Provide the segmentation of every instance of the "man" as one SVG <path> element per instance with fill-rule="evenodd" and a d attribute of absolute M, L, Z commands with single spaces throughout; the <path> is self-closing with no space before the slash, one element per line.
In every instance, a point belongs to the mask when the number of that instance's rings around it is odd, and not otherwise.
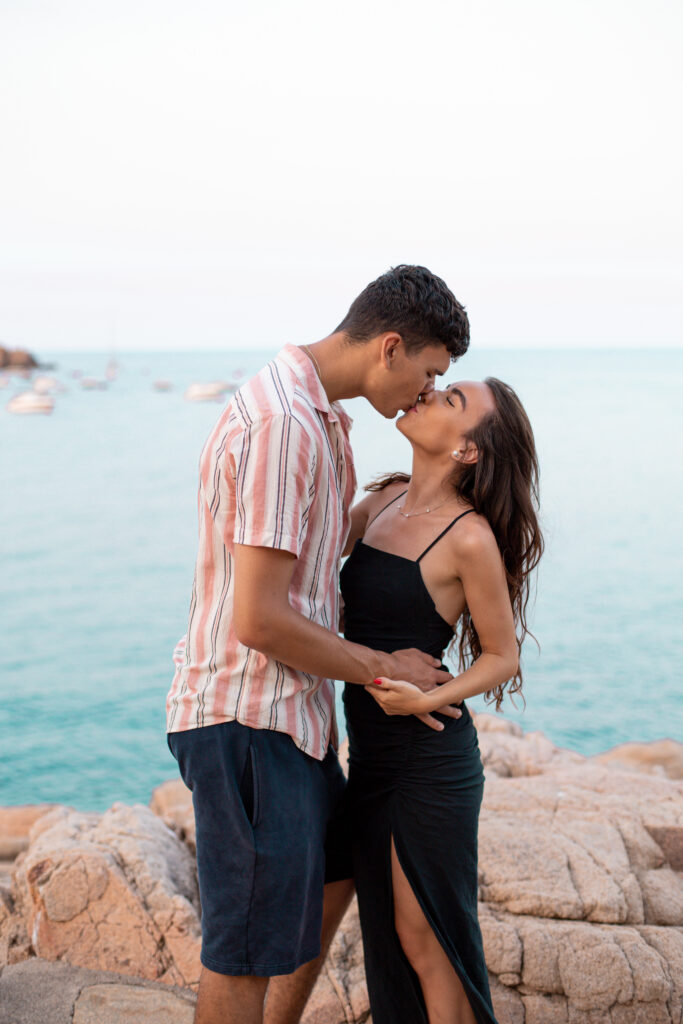
<path fill-rule="evenodd" d="M 298 1021 L 327 949 L 352 894 L 351 870 L 337 807 L 345 784 L 337 758 L 333 679 L 365 684 L 380 675 L 408 680 L 427 690 L 450 678 L 429 655 L 412 650 L 384 654 L 338 637 L 337 571 L 349 525 L 355 478 L 348 436 L 350 421 L 336 401 L 362 395 L 386 418 L 412 407 L 469 344 L 467 314 L 440 278 L 421 267 L 398 266 L 365 288 L 334 333 L 310 346 L 286 346 L 270 364 L 235 394 L 205 445 L 200 462 L 199 544 L 187 637 L 175 653 L 177 669 L 167 700 L 169 744 L 193 797 L 202 916 L 202 971 L 194 1024 L 293 1024 Z"/>

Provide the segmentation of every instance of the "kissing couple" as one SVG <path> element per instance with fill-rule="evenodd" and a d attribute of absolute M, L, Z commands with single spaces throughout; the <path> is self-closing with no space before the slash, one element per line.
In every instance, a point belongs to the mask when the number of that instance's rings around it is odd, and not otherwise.
<path fill-rule="evenodd" d="M 174 651 L 175 674 L 167 699 L 167 741 L 193 797 L 202 919 L 201 977 L 194 1024 L 297 1024 L 335 931 L 356 889 L 373 1024 L 495 1024 L 477 912 L 477 831 L 484 779 L 476 731 L 465 700 L 483 692 L 499 709 L 505 693 L 521 690 L 519 654 L 525 635 L 530 576 L 544 549 L 538 522 L 538 462 L 530 423 L 515 391 L 495 377 L 437 388 L 437 381 L 470 345 L 468 315 L 444 282 L 422 266 L 400 265 L 366 286 L 335 331 L 313 344 L 289 345 L 234 394 L 205 443 L 200 462 L 198 552 L 186 635 Z M 361 396 L 395 425 L 412 448 L 412 474 L 389 473 L 369 486 L 357 505 L 349 420 L 339 401 Z M 334 681 L 342 683 L 349 747 L 348 782 L 339 764 Z M 459 668 L 450 670 L 441 659 L 453 643 Z"/>

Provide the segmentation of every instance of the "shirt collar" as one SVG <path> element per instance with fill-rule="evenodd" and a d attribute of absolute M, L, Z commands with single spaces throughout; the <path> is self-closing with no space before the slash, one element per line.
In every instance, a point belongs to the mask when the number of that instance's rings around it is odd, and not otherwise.
<path fill-rule="evenodd" d="M 345 430 L 349 430 L 352 420 L 338 402 L 330 403 L 319 377 L 312 360 L 301 347 L 292 344 L 288 344 L 278 353 L 278 357 L 290 367 L 301 382 L 308 396 L 316 409 L 328 416 L 330 422 L 340 421 Z"/>

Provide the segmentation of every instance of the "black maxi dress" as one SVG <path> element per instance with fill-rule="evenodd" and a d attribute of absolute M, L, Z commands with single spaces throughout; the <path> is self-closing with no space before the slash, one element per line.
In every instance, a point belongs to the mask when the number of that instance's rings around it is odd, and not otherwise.
<path fill-rule="evenodd" d="M 429 1024 L 420 984 L 402 949 L 394 927 L 390 845 L 392 835 L 400 864 L 426 917 L 464 986 L 478 1024 L 495 1024 L 477 912 L 477 830 L 484 780 L 476 730 L 465 703 L 459 720 L 438 715 L 445 728 L 438 733 L 413 716 L 388 716 L 361 685 L 346 683 L 343 696 L 349 742 L 349 781 L 347 792 L 353 837 L 354 867 L 373 1024 Z M 439 658 L 454 635 L 452 627 L 439 615 L 423 581 L 419 562 L 455 523 L 455 519 L 416 561 L 373 548 L 359 539 L 341 571 L 341 588 L 345 609 L 345 637 L 351 641 L 388 652 L 413 646 Z"/>

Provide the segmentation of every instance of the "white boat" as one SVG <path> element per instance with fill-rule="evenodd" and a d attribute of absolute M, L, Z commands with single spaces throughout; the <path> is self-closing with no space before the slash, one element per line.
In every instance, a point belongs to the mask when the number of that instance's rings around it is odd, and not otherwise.
<path fill-rule="evenodd" d="M 51 414 L 55 406 L 54 400 L 51 396 L 44 394 L 39 394 L 34 391 L 26 391 L 13 396 L 7 405 L 7 411 L 11 413 L 24 415 L 35 414 Z"/>
<path fill-rule="evenodd" d="M 34 393 L 41 395 L 45 395 L 60 390 L 60 383 L 56 378 L 48 376 L 39 376 L 34 378 L 32 385 Z"/>
<path fill-rule="evenodd" d="M 107 387 L 107 382 L 103 380 L 99 380 L 91 377 L 84 377 L 80 379 L 80 385 L 83 389 L 90 390 L 105 390 Z"/>
<path fill-rule="evenodd" d="M 225 381 L 215 381 L 211 382 L 193 382 L 187 389 L 184 394 L 185 399 L 191 401 L 208 401 L 220 399 L 229 391 L 235 391 L 235 386 Z"/>
<path fill-rule="evenodd" d="M 154 390 L 161 392 L 166 392 L 171 390 L 173 386 L 170 380 L 162 379 L 158 379 L 153 382 L 153 386 Z"/>

